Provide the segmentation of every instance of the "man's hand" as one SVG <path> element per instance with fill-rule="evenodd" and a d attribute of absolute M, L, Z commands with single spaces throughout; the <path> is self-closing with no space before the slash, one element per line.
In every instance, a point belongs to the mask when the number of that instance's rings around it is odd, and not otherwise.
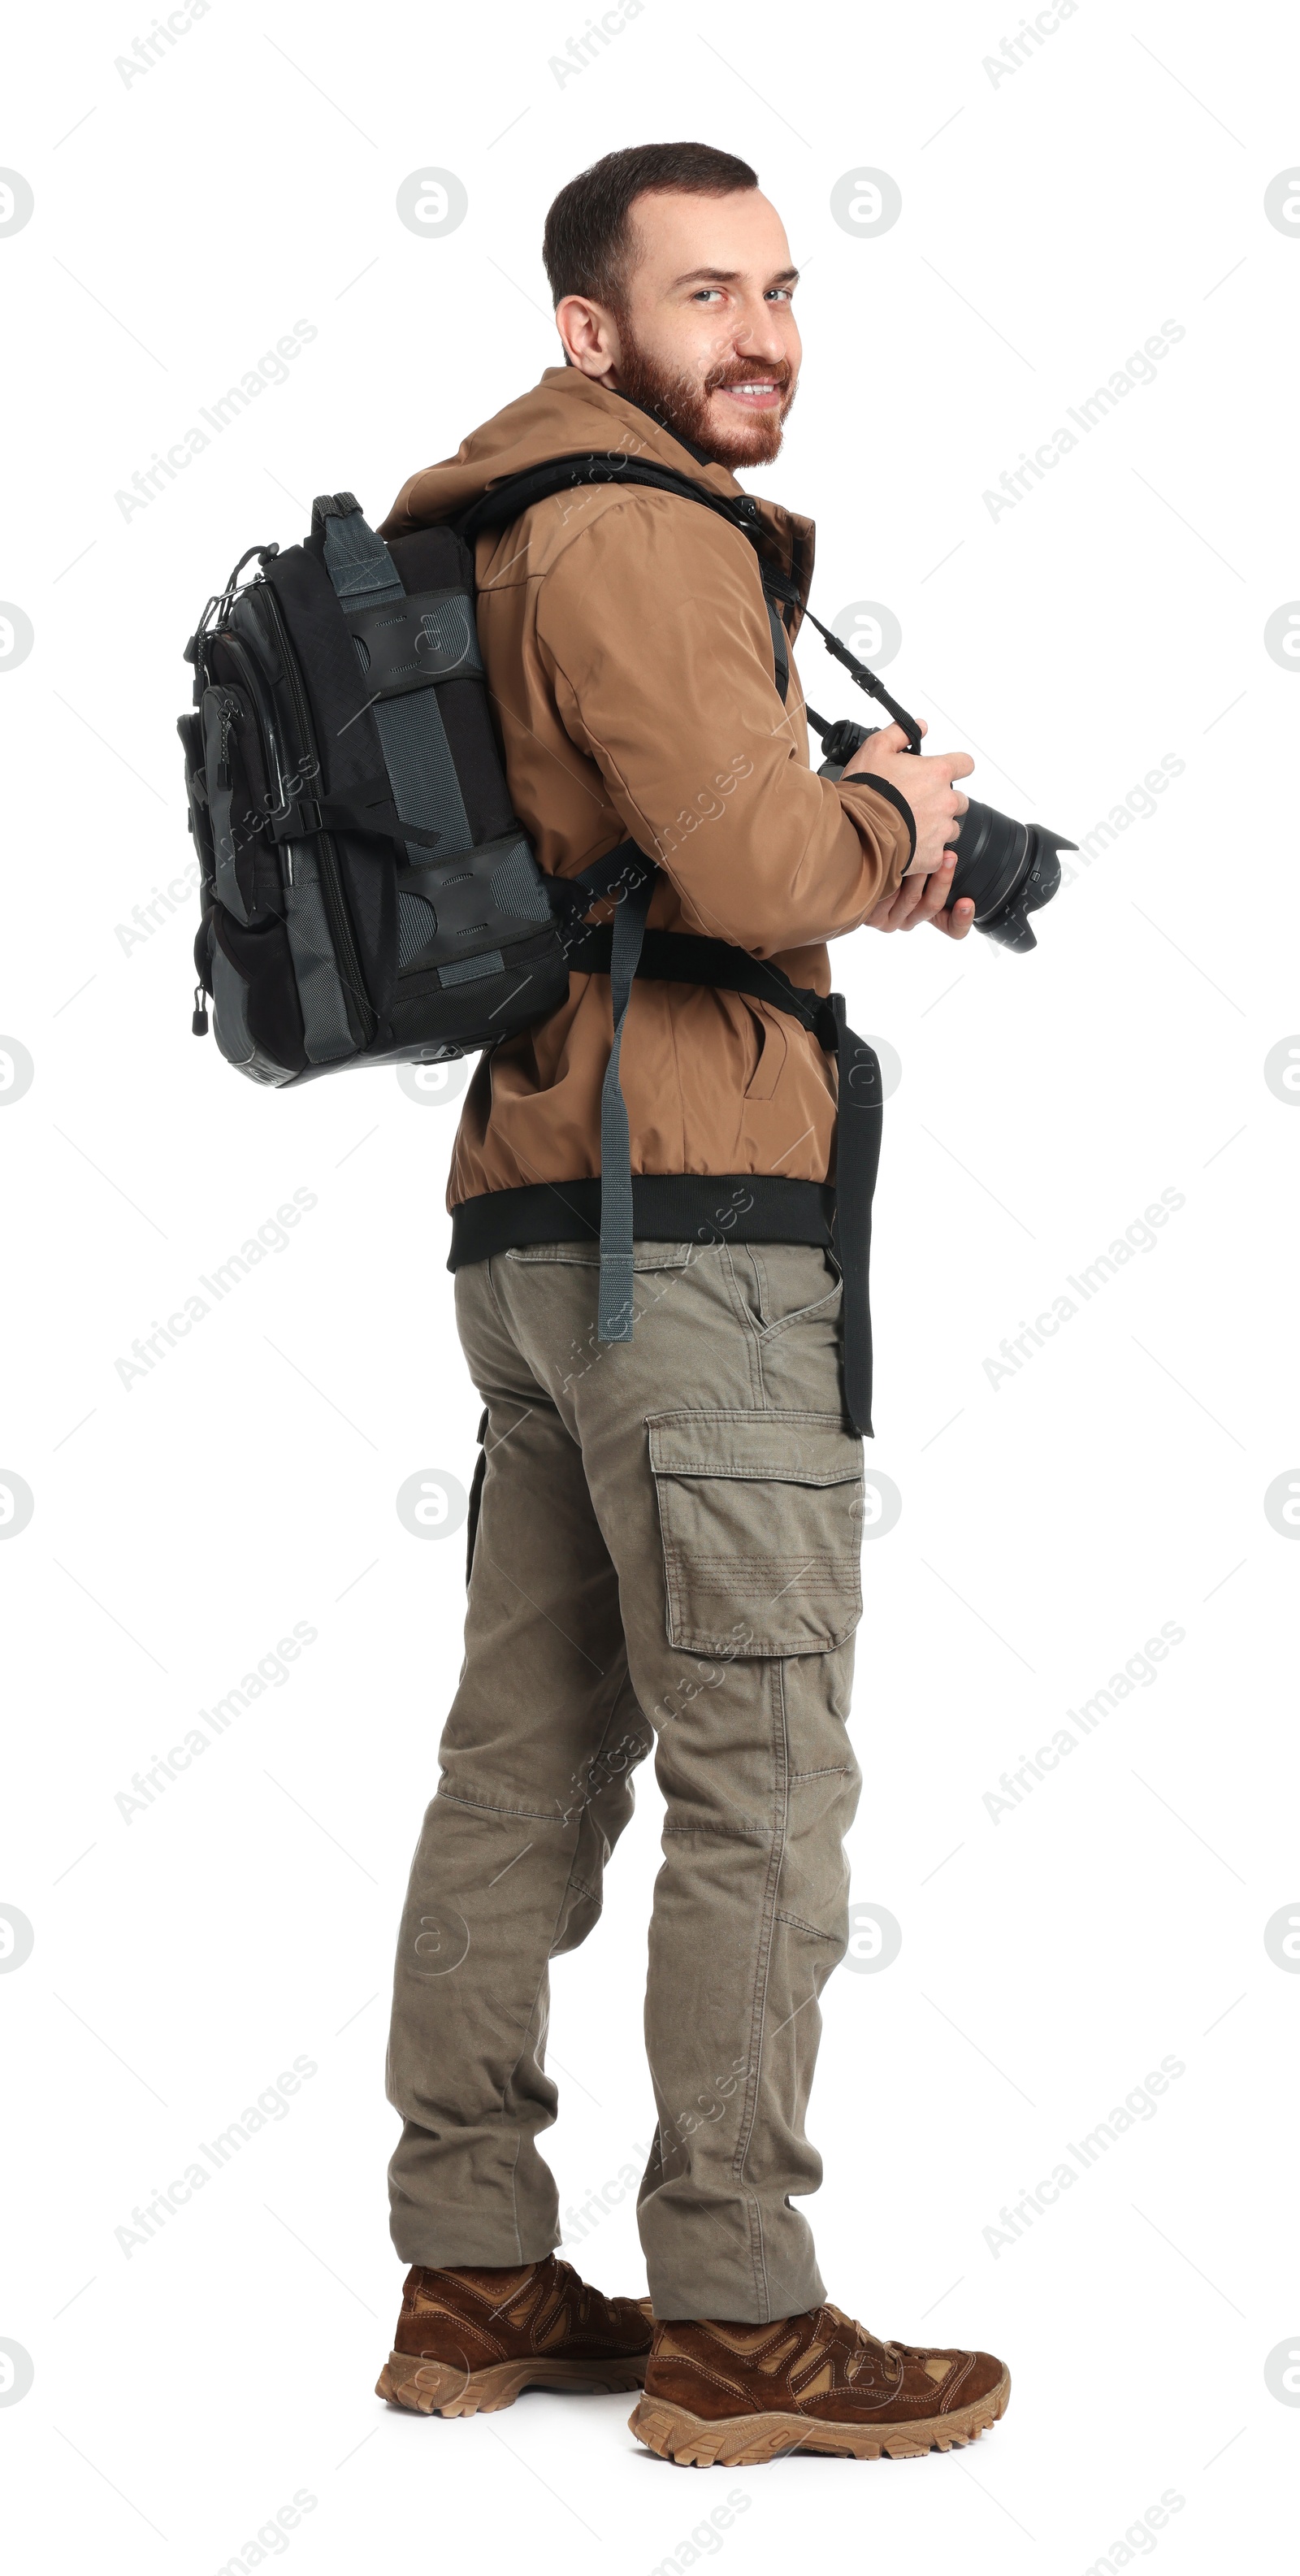
<path fill-rule="evenodd" d="M 885 931 L 914 928 L 922 921 L 932 921 L 951 938 L 965 937 L 974 918 L 974 903 L 966 897 L 953 909 L 948 908 L 956 856 L 948 846 L 955 840 L 969 801 L 951 782 L 973 771 L 973 758 L 960 752 L 929 756 L 911 754 L 902 726 L 893 723 L 869 737 L 845 768 L 844 778 L 874 773 L 895 787 L 910 807 L 916 826 L 916 851 L 898 891 L 867 917 L 867 925 Z M 922 735 L 929 729 L 921 719 Z"/>

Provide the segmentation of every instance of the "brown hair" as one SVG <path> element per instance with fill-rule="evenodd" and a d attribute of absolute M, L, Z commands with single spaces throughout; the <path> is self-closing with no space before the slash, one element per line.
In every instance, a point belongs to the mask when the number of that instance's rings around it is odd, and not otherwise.
<path fill-rule="evenodd" d="M 544 230 L 543 257 L 556 306 L 568 294 L 581 294 L 618 311 L 625 299 L 632 239 L 629 208 L 640 194 L 674 191 L 721 195 L 758 187 L 757 174 L 745 161 L 702 143 L 644 145 L 608 154 L 562 188 L 549 209 Z"/>

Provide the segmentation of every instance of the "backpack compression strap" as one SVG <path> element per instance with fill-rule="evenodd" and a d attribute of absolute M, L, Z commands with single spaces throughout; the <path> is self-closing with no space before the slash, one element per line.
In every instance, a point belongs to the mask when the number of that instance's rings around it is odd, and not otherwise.
<path fill-rule="evenodd" d="M 425 835 L 434 834 L 441 857 L 468 849 L 472 836 L 434 687 L 395 695 L 377 694 L 373 712 L 398 817 Z M 323 524 L 326 568 L 342 608 L 349 613 L 407 601 L 407 593 L 385 544 L 368 526 L 353 495 L 345 493 L 318 498 L 313 507 L 313 525 Z M 427 841 L 406 844 L 410 865 L 428 866 Z"/>

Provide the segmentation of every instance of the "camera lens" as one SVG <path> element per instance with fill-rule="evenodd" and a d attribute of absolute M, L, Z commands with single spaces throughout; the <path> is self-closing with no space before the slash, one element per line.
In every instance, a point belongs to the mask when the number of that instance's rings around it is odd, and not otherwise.
<path fill-rule="evenodd" d="M 1022 954 L 1038 944 L 1027 916 L 1043 907 L 1058 891 L 1061 879 L 1059 852 L 1077 847 L 1040 825 L 1019 823 L 972 799 L 961 819 L 950 903 L 969 898 L 975 903 L 974 926 L 999 944 Z"/>
<path fill-rule="evenodd" d="M 955 844 L 956 866 L 948 904 L 967 898 L 975 902 L 974 926 L 999 944 L 1021 954 L 1038 945 L 1027 916 L 1046 905 L 1059 889 L 1061 878 L 1059 852 L 1078 847 L 1041 825 L 1020 823 L 975 800 L 969 800 Z M 866 728 L 846 718 L 827 726 L 817 719 L 825 755 L 818 774 L 838 779 L 848 761 L 877 728 Z"/>

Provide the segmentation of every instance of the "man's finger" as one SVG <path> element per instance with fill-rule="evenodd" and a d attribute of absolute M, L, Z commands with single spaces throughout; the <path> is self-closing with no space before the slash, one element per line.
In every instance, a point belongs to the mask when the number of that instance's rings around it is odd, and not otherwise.
<path fill-rule="evenodd" d="M 900 885 L 891 905 L 891 924 L 894 930 L 911 930 L 911 916 L 924 900 L 924 891 L 927 887 L 927 879 L 922 876 L 904 876 L 904 884 Z"/>
<path fill-rule="evenodd" d="M 962 939 L 972 927 L 974 918 L 974 904 L 967 899 L 963 899 L 961 903 L 950 910 L 938 912 L 934 918 L 934 925 L 952 939 Z"/>
<path fill-rule="evenodd" d="M 922 897 L 927 879 L 919 875 L 911 878 L 904 878 L 890 904 L 886 925 L 891 929 L 907 928 L 911 917 Z"/>
<path fill-rule="evenodd" d="M 923 881 L 923 895 L 905 926 L 910 929 L 925 921 L 934 919 L 948 903 L 953 875 L 953 860 L 949 856 L 941 866 Z"/>

